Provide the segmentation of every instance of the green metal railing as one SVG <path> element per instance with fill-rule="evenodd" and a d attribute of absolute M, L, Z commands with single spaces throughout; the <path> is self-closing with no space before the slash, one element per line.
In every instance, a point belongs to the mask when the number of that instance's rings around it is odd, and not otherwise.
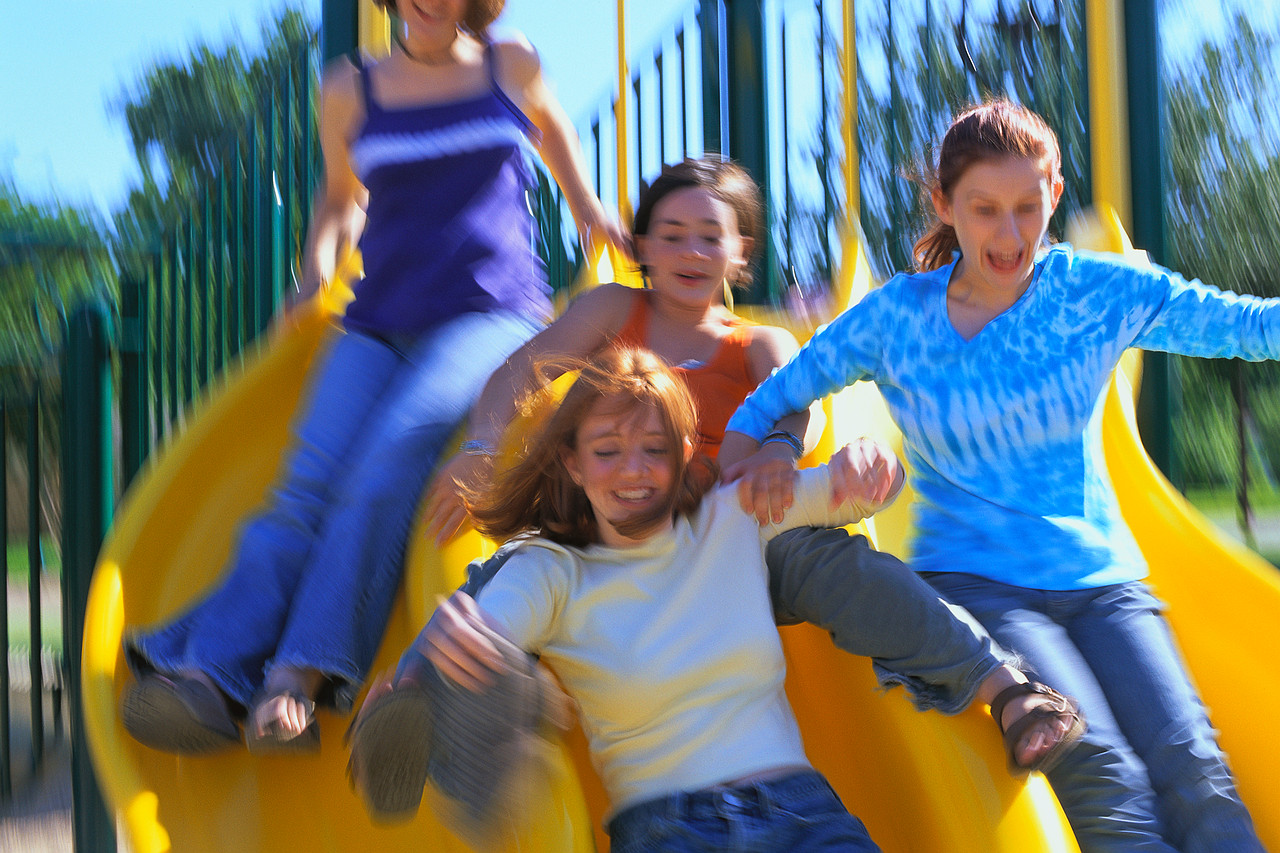
<path fill-rule="evenodd" d="M 15 772 L 34 776 L 43 764 L 47 745 L 61 741 L 64 733 L 62 692 L 65 681 L 61 651 L 44 639 L 59 629 L 58 625 L 45 626 L 45 612 L 50 603 L 42 592 L 51 573 L 46 563 L 44 541 L 48 532 L 41 497 L 48 487 L 43 463 L 50 453 L 57 453 L 43 437 L 47 412 L 41 411 L 54 394 L 40 382 L 28 389 L 0 395 L 0 484 L 0 547 L 0 576 L 4 606 L 0 606 L 0 640 L 4 640 L 0 663 L 0 800 L 13 796 Z M 19 556 L 20 565 L 10 565 L 10 517 L 24 514 L 25 557 Z M 26 622 L 25 640 L 14 644 L 8 604 L 11 592 L 18 601 L 25 597 L 26 608 L 18 614 L 20 622 Z M 17 513 L 19 506 L 10 506 L 8 485 L 11 481 L 25 484 L 18 501 L 25 513 Z M 26 693 L 26 708 L 14 707 L 12 700 Z M 20 471 L 11 471 L 11 462 L 19 463 Z"/>
<path fill-rule="evenodd" d="M 288 287 L 294 287 L 319 159 L 315 125 L 316 62 L 313 50 L 299 55 L 259 96 L 263 106 L 247 127 L 231 129 L 216 155 L 217 168 L 198 186 L 192 208 L 163 232 L 145 270 L 124 274 L 120 283 L 124 479 L 127 484 L 155 444 L 182 425 L 184 414 L 201 389 L 238 359 L 245 347 L 267 328 Z"/>

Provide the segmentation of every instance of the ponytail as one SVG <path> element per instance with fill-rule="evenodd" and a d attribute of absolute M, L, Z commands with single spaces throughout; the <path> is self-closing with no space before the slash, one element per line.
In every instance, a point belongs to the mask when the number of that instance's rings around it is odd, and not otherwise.
<path fill-rule="evenodd" d="M 940 268 L 950 263 L 953 254 L 960 246 L 956 232 L 952 226 L 940 221 L 935 221 L 927 232 L 914 243 L 912 257 L 917 272 L 929 272 Z"/>

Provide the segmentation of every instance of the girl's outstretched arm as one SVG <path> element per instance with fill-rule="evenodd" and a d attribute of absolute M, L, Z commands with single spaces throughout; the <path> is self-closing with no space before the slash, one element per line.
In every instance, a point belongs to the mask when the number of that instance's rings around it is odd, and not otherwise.
<path fill-rule="evenodd" d="M 591 187 L 578 136 L 570 120 L 548 86 L 541 70 L 540 58 L 531 44 L 521 36 L 495 45 L 500 83 L 540 131 L 541 137 L 537 144 L 538 153 L 562 191 L 577 225 L 581 244 L 585 248 L 604 239 L 630 256 L 628 240 L 616 218 L 609 216 Z"/>

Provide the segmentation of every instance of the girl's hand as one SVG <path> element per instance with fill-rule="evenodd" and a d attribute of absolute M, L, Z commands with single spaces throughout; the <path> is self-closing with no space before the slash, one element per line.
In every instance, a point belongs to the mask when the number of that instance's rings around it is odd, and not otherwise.
<path fill-rule="evenodd" d="M 832 489 L 831 506 L 836 507 L 847 501 L 865 506 L 878 506 L 894 495 L 900 486 L 904 473 L 896 456 L 888 446 L 879 441 L 869 438 L 861 438 L 835 452 L 828 463 Z"/>
<path fill-rule="evenodd" d="M 722 481 L 726 483 L 738 481 L 738 493 L 740 504 L 744 512 L 755 515 L 761 527 L 771 522 L 780 523 L 793 502 L 796 468 L 793 450 L 782 442 L 772 442 L 762 446 L 752 455 L 724 469 L 722 473 Z"/>
<path fill-rule="evenodd" d="M 442 546 L 470 524 L 466 508 L 462 498 L 459 483 L 474 483 L 491 463 L 487 457 L 460 453 L 443 466 L 434 477 L 428 491 L 425 513 L 428 520 L 427 534 L 438 546 Z"/>
<path fill-rule="evenodd" d="M 484 620 L 482 613 L 472 597 L 460 590 L 442 601 L 414 642 L 415 649 L 433 663 L 442 675 L 473 691 L 479 691 L 493 682 L 492 673 L 504 670 L 506 663 L 495 642 L 498 635 Z"/>
<path fill-rule="evenodd" d="M 617 250 L 629 261 L 634 261 L 634 255 L 631 246 L 630 236 L 614 216 L 610 216 L 598 202 L 589 212 L 584 212 L 578 223 L 580 244 L 586 252 L 603 242 L 613 246 Z"/>

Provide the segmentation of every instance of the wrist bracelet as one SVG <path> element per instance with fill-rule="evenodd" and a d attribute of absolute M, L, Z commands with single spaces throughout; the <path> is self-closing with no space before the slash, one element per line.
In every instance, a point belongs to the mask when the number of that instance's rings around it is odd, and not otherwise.
<path fill-rule="evenodd" d="M 801 459 L 804 455 L 805 450 L 803 441 L 796 434 L 783 430 L 776 430 L 767 434 L 761 441 L 761 445 L 772 443 L 785 443 L 790 447 L 794 455 L 797 460 Z"/>
<path fill-rule="evenodd" d="M 487 441 L 476 439 L 469 439 L 462 442 L 459 449 L 464 455 L 473 456 L 480 456 L 491 457 L 496 455 L 496 450 L 493 444 Z"/>

